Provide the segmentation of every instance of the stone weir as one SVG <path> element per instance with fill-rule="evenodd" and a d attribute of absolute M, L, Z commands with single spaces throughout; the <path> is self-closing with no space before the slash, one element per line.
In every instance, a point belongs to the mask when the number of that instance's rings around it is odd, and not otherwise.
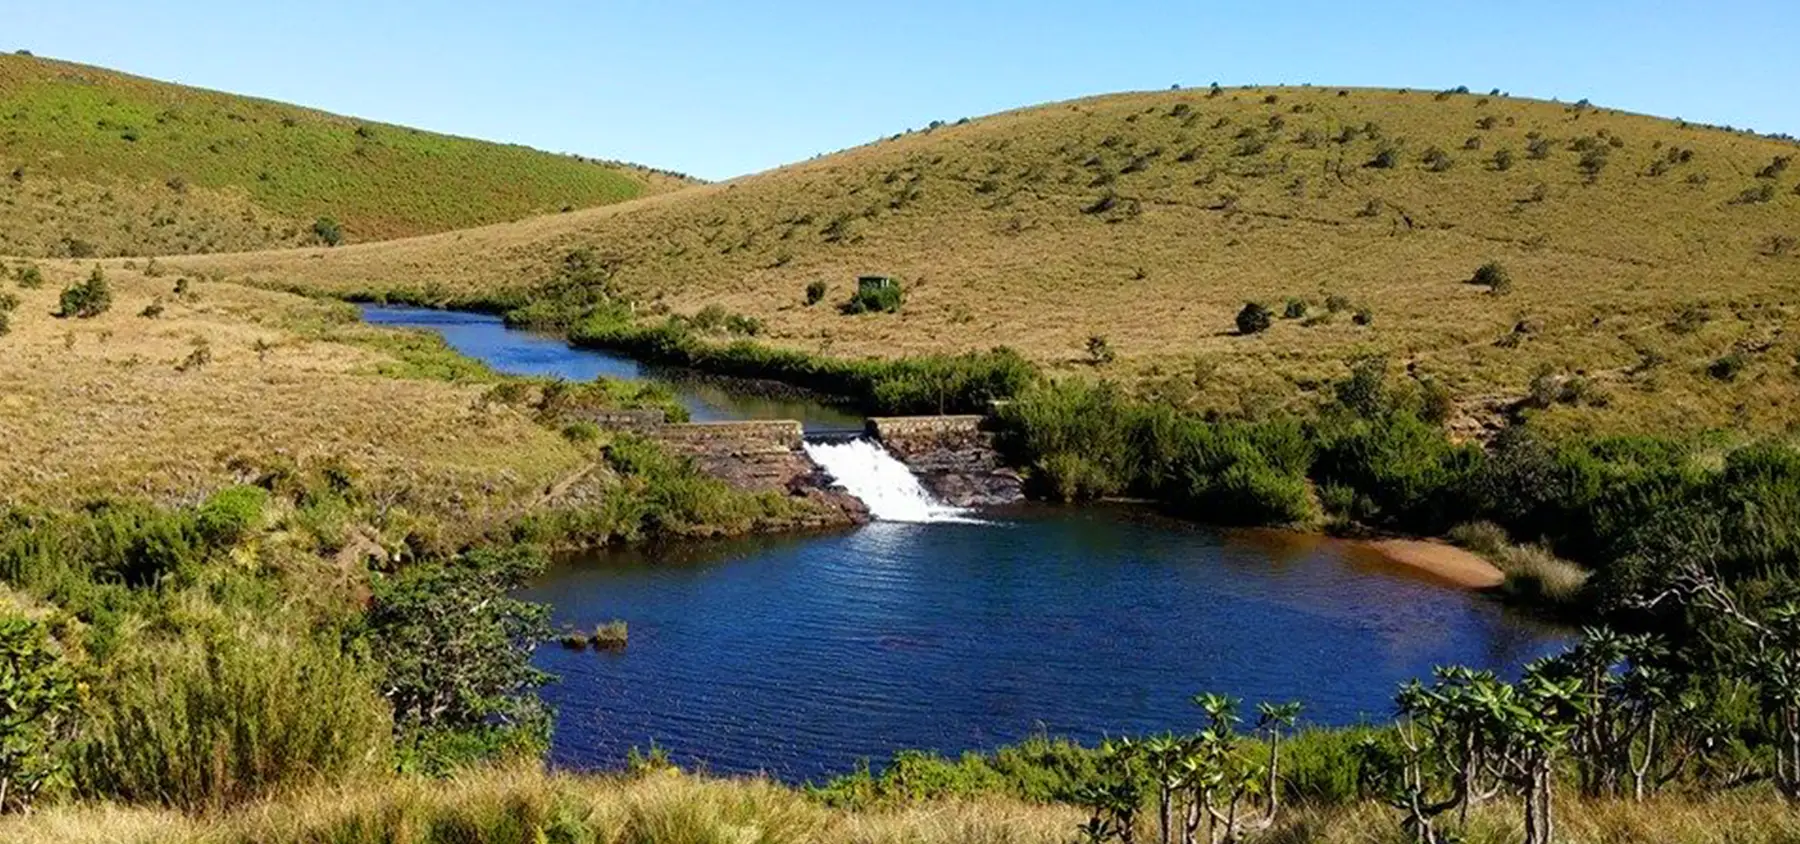
<path fill-rule="evenodd" d="M 914 417 L 879 417 L 868 419 L 867 432 L 913 472 L 930 492 L 943 502 L 957 507 L 986 506 L 1018 502 L 1023 498 L 1021 477 L 1004 465 L 995 446 L 993 434 L 983 428 L 984 417 L 975 414 Z"/>
<path fill-rule="evenodd" d="M 868 521 L 868 511 L 859 499 L 833 487 L 832 480 L 807 456 L 803 448 L 804 432 L 801 422 L 790 420 L 770 420 L 663 424 L 648 432 L 673 451 L 691 457 L 701 469 L 738 489 L 753 492 L 771 492 L 812 499 L 839 509 L 854 522 Z"/>

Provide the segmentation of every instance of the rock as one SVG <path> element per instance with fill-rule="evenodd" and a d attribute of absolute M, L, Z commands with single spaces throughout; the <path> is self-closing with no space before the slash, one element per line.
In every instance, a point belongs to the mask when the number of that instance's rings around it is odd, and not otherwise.
<path fill-rule="evenodd" d="M 1014 503 L 1023 499 L 1021 477 L 1005 465 L 995 447 L 992 433 L 982 429 L 982 416 L 897 417 L 873 418 L 869 420 L 869 430 L 891 454 L 909 467 L 931 493 L 947 504 L 960 507 L 989 506 Z"/>

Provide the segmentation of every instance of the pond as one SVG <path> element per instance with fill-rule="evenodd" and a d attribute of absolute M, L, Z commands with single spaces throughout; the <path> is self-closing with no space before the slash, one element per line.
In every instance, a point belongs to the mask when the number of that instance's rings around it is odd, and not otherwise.
<path fill-rule="evenodd" d="M 876 523 L 840 533 L 644 546 L 561 560 L 524 593 L 550 606 L 555 625 L 586 629 L 616 618 L 629 623 L 629 645 L 619 653 L 543 648 L 537 663 L 560 678 L 544 695 L 559 710 L 551 759 L 573 768 L 617 768 L 631 748 L 660 747 L 681 763 L 725 773 L 765 772 L 790 781 L 818 780 L 911 747 L 953 753 L 1011 743 L 1041 732 L 1090 742 L 1104 736 L 1197 728 L 1200 717 L 1188 698 L 1206 690 L 1258 701 L 1302 700 L 1307 722 L 1338 725 L 1387 718 L 1397 685 L 1451 662 L 1515 675 L 1526 662 L 1558 650 L 1568 635 L 1475 594 L 1440 583 L 1354 543 L 1273 531 L 1220 531 L 1125 507 L 1060 508 L 1034 505 L 983 511 L 973 519 Z M 796 399 L 740 406 L 732 383 L 708 379 L 708 391 L 629 361 L 506 328 L 491 318 L 371 309 L 372 320 L 441 330 L 454 346 L 509 372 L 666 379 L 698 417 L 805 418 L 816 429 L 855 421 Z"/>

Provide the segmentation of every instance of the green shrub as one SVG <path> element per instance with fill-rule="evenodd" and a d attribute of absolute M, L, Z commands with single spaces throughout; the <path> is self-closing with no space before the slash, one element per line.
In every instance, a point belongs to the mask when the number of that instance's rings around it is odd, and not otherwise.
<path fill-rule="evenodd" d="M 890 281 L 885 284 L 879 285 L 861 286 L 841 308 L 844 314 L 882 313 L 894 313 L 900 310 L 903 298 L 901 288 L 897 281 Z"/>
<path fill-rule="evenodd" d="M 580 444 L 594 443 L 601 438 L 602 432 L 597 424 L 587 421 L 576 421 L 569 423 L 562 428 L 563 437 L 573 443 Z"/>
<path fill-rule="evenodd" d="M 335 247 L 343 241 L 343 234 L 340 224 L 334 219 L 329 216 L 317 218 L 312 227 L 312 232 L 319 242 L 329 247 Z"/>
<path fill-rule="evenodd" d="M 1365 305 L 1357 308 L 1352 315 L 1352 323 L 1358 326 L 1367 326 L 1372 325 L 1374 318 L 1374 313 L 1371 307 Z"/>
<path fill-rule="evenodd" d="M 41 269 L 35 264 L 28 263 L 17 267 L 14 271 L 15 279 L 19 287 L 25 289 L 37 289 L 43 287 L 44 281 Z"/>
<path fill-rule="evenodd" d="M 1288 298 L 1284 306 L 1283 317 L 1287 319 L 1297 319 L 1305 317 L 1307 312 L 1307 304 L 1305 300 L 1297 298 Z"/>
<path fill-rule="evenodd" d="M 1713 361 L 1708 367 L 1708 374 L 1715 379 L 1728 382 L 1736 380 L 1738 376 L 1749 363 L 1749 357 L 1741 351 L 1734 351 Z"/>
<path fill-rule="evenodd" d="M 1249 302 L 1240 310 L 1235 319 L 1235 324 L 1240 335 L 1249 335 L 1259 333 L 1266 330 L 1272 325 L 1273 318 L 1272 314 L 1268 308 L 1257 302 Z"/>
<path fill-rule="evenodd" d="M 1515 159 L 1512 151 L 1506 148 L 1502 148 L 1495 151 L 1492 157 L 1492 163 L 1495 170 L 1501 171 L 1505 171 L 1509 170 L 1513 167 Z"/>
<path fill-rule="evenodd" d="M 0 612 L 0 784 L 0 815 L 29 810 L 36 796 L 61 773 L 64 745 L 75 733 L 78 700 L 75 676 L 63 659 L 42 622 Z"/>
<path fill-rule="evenodd" d="M 1512 282 L 1509 274 L 1503 265 L 1496 261 L 1490 261 L 1481 265 L 1469 279 L 1469 283 L 1487 287 L 1491 293 L 1502 295 L 1511 291 Z"/>
<path fill-rule="evenodd" d="M 238 632 L 201 641 L 142 642 L 125 654 L 107 676 L 94 684 L 83 735 L 72 755 L 77 790 L 89 798 L 165 804 L 192 811 L 220 809 L 284 791 L 385 769 L 392 737 L 387 708 L 375 693 L 375 677 L 336 647 L 301 637 L 273 637 Z"/>
<path fill-rule="evenodd" d="M 59 317 L 91 318 L 102 314 L 110 309 L 112 300 L 111 290 L 101 267 L 95 266 L 86 281 L 71 285 L 61 293 Z"/>
<path fill-rule="evenodd" d="M 215 493 L 207 498 L 197 509 L 195 516 L 195 527 L 202 540 L 217 547 L 228 547 L 241 541 L 261 524 L 269 494 L 262 488 L 251 486 L 234 486 Z"/>
<path fill-rule="evenodd" d="M 1377 169 L 1392 169 L 1400 164 L 1402 152 L 1398 146 L 1389 144 L 1380 148 L 1376 154 L 1365 166 Z"/>
<path fill-rule="evenodd" d="M 1454 160 L 1441 148 L 1432 146 L 1425 151 L 1421 160 L 1430 172 L 1442 172 L 1451 168 Z"/>
<path fill-rule="evenodd" d="M 805 305 L 812 306 L 823 300 L 828 293 L 829 285 L 824 280 L 815 280 L 808 284 L 805 291 Z"/>

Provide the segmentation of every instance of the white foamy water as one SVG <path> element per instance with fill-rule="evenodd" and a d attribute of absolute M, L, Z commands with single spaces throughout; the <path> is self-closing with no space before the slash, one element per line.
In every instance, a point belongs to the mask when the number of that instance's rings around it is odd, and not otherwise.
<path fill-rule="evenodd" d="M 836 485 L 858 498 L 869 508 L 871 516 L 878 520 L 902 522 L 976 522 L 962 509 L 942 504 L 933 497 L 907 467 L 876 442 L 864 438 L 842 442 L 805 442 L 805 452 L 831 476 Z"/>

